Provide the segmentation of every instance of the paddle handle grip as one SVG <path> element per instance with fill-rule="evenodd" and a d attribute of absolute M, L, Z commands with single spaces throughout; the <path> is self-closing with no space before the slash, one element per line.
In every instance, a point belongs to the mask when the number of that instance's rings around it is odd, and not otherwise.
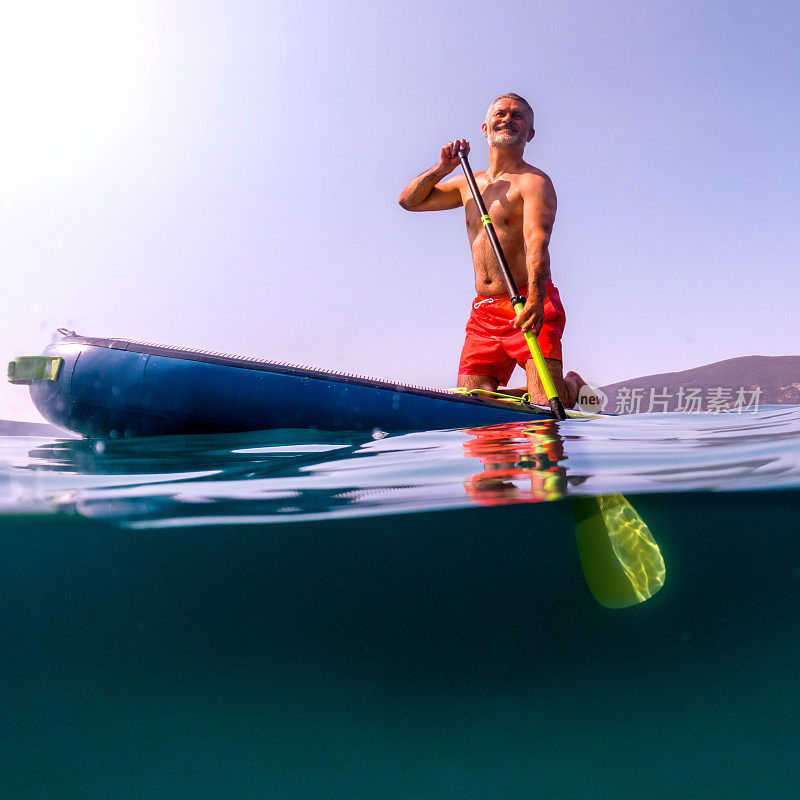
<path fill-rule="evenodd" d="M 508 294 L 515 312 L 519 314 L 523 309 L 524 305 L 523 297 L 520 295 L 506 260 L 493 225 L 487 211 L 465 151 L 459 149 L 458 156 L 468 184 L 479 211 L 481 218 L 499 267 Z M 552 412 L 556 419 L 565 420 L 567 416 L 535 336 L 531 331 L 524 331 L 524 335 Z"/>

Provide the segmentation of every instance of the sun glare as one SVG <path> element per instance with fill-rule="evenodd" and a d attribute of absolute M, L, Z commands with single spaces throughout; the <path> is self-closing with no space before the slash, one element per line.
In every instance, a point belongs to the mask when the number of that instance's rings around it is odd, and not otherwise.
<path fill-rule="evenodd" d="M 32 180 L 36 182 L 104 152 L 118 132 L 137 114 L 147 62 L 140 9 L 148 4 L 115 0 L 78 0 L 66 4 L 57 0 L 21 0 L 15 5 L 6 2 L 0 12 L 0 108 L 3 114 L 0 129 L 0 173 L 5 184 Z"/>

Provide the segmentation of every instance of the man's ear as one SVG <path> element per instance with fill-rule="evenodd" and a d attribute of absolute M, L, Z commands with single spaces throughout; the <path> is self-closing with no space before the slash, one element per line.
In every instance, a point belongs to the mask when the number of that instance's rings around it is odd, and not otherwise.
<path fill-rule="evenodd" d="M 482 132 L 485 138 L 488 138 L 488 127 L 486 123 L 487 122 L 484 122 L 481 127 Z"/>
<path fill-rule="evenodd" d="M 526 141 L 529 142 L 534 138 L 535 134 L 535 129 L 531 128 L 527 138 Z"/>

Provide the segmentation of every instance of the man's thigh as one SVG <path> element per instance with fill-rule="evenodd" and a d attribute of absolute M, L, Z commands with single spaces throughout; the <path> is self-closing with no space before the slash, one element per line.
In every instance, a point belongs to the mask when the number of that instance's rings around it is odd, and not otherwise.
<path fill-rule="evenodd" d="M 496 391 L 498 387 L 499 383 L 497 379 L 490 376 L 466 374 L 458 374 L 458 387 L 468 389 L 466 390 L 481 389 L 491 391 Z"/>

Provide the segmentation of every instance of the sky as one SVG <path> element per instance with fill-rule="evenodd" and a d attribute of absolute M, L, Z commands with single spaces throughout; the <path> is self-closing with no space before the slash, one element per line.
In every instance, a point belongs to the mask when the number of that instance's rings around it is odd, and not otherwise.
<path fill-rule="evenodd" d="M 597 385 L 748 355 L 800 355 L 800 328 L 795 317 L 800 290 L 800 9 L 795 2 L 473 2 L 268 3 L 248 0 L 31 0 L 4 4 L 0 16 L 0 252 L 4 288 L 0 325 L 0 362 L 40 352 L 58 326 L 93 336 L 121 337 L 253 356 L 436 387 L 453 386 L 474 284 L 462 210 L 413 215 L 400 209 L 396 198 L 406 182 L 435 163 L 442 143 L 469 138 L 476 171 L 488 163 L 480 126 L 491 99 L 510 90 L 525 96 L 536 110 L 536 133 L 525 158 L 551 175 L 560 203 L 550 249 L 552 274 L 566 308 L 565 365 Z M 39 420 L 26 389 L 0 383 L 0 419 Z"/>

